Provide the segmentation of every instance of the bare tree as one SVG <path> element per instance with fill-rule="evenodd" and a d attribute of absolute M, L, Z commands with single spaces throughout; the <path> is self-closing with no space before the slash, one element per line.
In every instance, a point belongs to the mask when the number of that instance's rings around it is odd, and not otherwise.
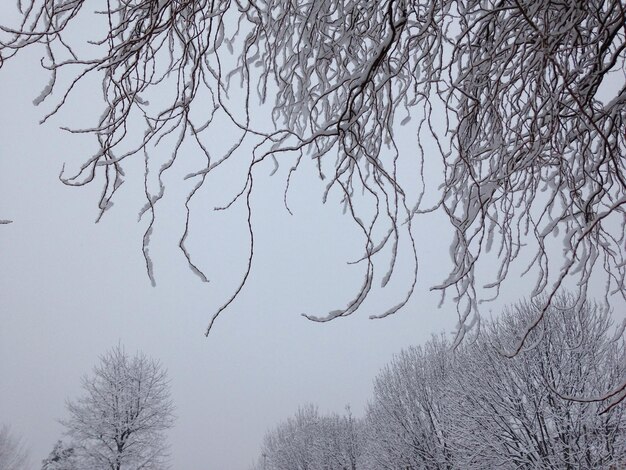
<path fill-rule="evenodd" d="M 145 159 L 146 208 L 151 220 L 143 241 L 148 274 L 153 277 L 148 247 L 157 202 L 165 195 L 162 176 L 182 154 L 183 143 L 194 145 L 205 163 L 188 177 L 195 181 L 186 203 L 187 219 L 179 245 L 193 271 L 206 281 L 206 274 L 193 262 L 185 244 L 189 232 L 190 202 L 217 166 L 253 146 L 245 175 L 227 208 L 240 198 L 247 209 L 250 246 L 248 266 L 234 294 L 216 311 L 207 329 L 244 287 L 253 261 L 254 237 L 251 214 L 255 169 L 267 160 L 287 167 L 285 206 L 292 174 L 300 168 L 305 153 L 316 162 L 319 176 L 327 182 L 324 201 L 333 190 L 342 197 L 346 211 L 363 234 L 363 284 L 344 308 L 308 318 L 322 322 L 357 311 L 372 290 L 377 266 L 383 265 L 382 286 L 393 274 L 402 240 L 408 240 L 415 271 L 404 296 L 376 317 L 390 315 L 405 305 L 416 286 L 418 261 L 413 234 L 417 215 L 434 210 L 445 212 L 453 230 L 450 276 L 433 288 L 454 293 L 460 321 L 459 340 L 472 323 L 480 299 L 496 294 L 513 269 L 535 277 L 532 297 L 544 293 L 545 304 L 508 354 L 519 353 L 530 330 L 537 327 L 559 288 L 570 279 L 579 287 L 577 302 L 583 304 L 592 275 L 605 276 L 607 293 L 626 294 L 625 224 L 626 187 L 625 84 L 626 45 L 625 8 L 620 0 L 573 2 L 521 0 L 387 0 L 375 3 L 362 0 L 330 0 L 290 2 L 282 0 L 161 0 L 110 1 L 95 21 L 82 0 L 20 0 L 21 22 L 0 27 L 0 67 L 23 49 L 39 43 L 46 49 L 42 65 L 51 72 L 51 81 L 35 101 L 41 103 L 60 87 L 56 101 L 44 121 L 66 104 L 74 87 L 89 74 L 102 79 L 103 113 L 92 127 L 71 131 L 92 133 L 99 146 L 74 175 L 61 174 L 65 184 L 80 186 L 94 181 L 100 171 L 105 176 L 99 208 L 107 210 L 124 179 L 126 159 Z M 431 205 L 424 196 L 431 193 L 423 166 L 438 154 L 444 169 L 444 182 Z M 216 154 L 208 142 L 216 124 L 230 126 L 236 136 L 230 149 Z M 395 140 L 397 126 L 411 120 L 417 140 L 416 149 L 400 149 Z M 97 23 L 90 43 L 71 34 L 71 25 L 82 20 Z M 272 106 L 273 127 L 262 126 L 256 117 L 268 100 Z M 495 276 L 477 275 L 482 265 L 496 266 Z M 169 141 L 171 152 L 164 158 L 153 150 Z M 408 162 L 418 166 L 414 174 L 404 174 Z"/>
<path fill-rule="evenodd" d="M 453 354 L 450 349 L 450 344 L 443 338 L 433 338 L 423 347 L 412 347 L 402 351 L 379 373 L 374 382 L 373 398 L 367 409 L 366 418 L 366 450 L 370 464 L 369 468 L 391 469 L 442 469 L 455 468 L 452 452 L 454 445 L 450 435 L 450 429 L 447 390 L 453 370 Z"/>
<path fill-rule="evenodd" d="M 368 408 L 365 421 L 365 453 L 368 457 L 366 468 L 410 469 L 453 468 L 475 469 L 490 468 L 514 469 L 519 468 L 619 468 L 625 464 L 626 447 L 625 408 L 621 397 L 610 394 L 626 373 L 626 353 L 623 327 L 615 328 L 608 313 L 589 301 L 579 308 L 571 298 L 559 295 L 547 311 L 545 322 L 530 335 L 531 346 L 510 359 L 501 353 L 503 346 L 518 340 L 524 325 L 533 319 L 543 303 L 521 302 L 503 313 L 496 321 L 486 323 L 480 336 L 453 349 L 444 339 L 434 338 L 423 347 L 406 349 L 383 369 L 374 382 L 374 396 Z"/>
<path fill-rule="evenodd" d="M 350 470 L 356 470 L 360 468 L 361 450 L 359 431 L 359 423 L 352 416 L 348 408 L 348 415 L 342 416 L 336 414 L 320 415 L 317 408 L 311 404 L 299 409 L 296 414 L 267 433 L 265 437 L 260 460 L 256 467 L 265 470 L 323 470 L 327 469 Z"/>
<path fill-rule="evenodd" d="M 605 397 L 625 377 L 626 353 L 622 327 L 616 331 L 611 323 L 610 316 L 596 305 L 587 302 L 582 308 L 572 309 L 571 300 L 561 295 L 547 312 L 545 323 L 531 335 L 530 341 L 536 345 L 512 358 L 505 358 L 499 351 L 502 345 L 519 338 L 521 326 L 531 321 L 541 307 L 529 302 L 518 303 L 490 325 L 488 333 L 471 345 L 463 345 L 458 352 L 453 380 L 448 386 L 455 392 L 447 407 L 452 417 L 454 446 L 459 461 L 464 462 L 463 468 L 618 468 L 624 465 L 626 452 L 626 409 L 623 403 L 613 405 L 612 401 L 590 401 L 587 397 Z"/>
<path fill-rule="evenodd" d="M 94 368 L 93 375 L 83 378 L 84 396 L 68 403 L 69 418 L 63 422 L 67 433 L 75 443 L 75 454 L 82 468 L 92 468 L 116 470 L 154 470 L 166 468 L 167 446 L 165 433 L 173 424 L 173 412 L 166 372 L 160 363 L 141 354 L 131 357 L 126 354 L 122 347 L 118 346 L 101 357 L 100 364 Z"/>
<path fill-rule="evenodd" d="M 29 458 L 28 453 L 21 440 L 13 435 L 8 425 L 3 425 L 0 431 L 0 469 L 5 470 L 26 470 L 29 466 Z"/>

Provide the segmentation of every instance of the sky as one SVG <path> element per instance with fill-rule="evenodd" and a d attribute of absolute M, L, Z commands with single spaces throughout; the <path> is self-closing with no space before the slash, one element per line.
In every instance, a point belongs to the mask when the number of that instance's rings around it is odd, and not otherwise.
<path fill-rule="evenodd" d="M 249 281 L 232 307 L 221 315 L 208 338 L 203 336 L 212 312 L 232 294 L 245 267 L 247 245 L 245 215 L 240 203 L 228 211 L 214 212 L 215 201 L 227 202 L 238 181 L 236 171 L 227 167 L 195 202 L 189 244 L 211 282 L 203 283 L 189 269 L 177 245 L 184 225 L 184 198 L 190 183 L 181 179 L 187 169 L 184 163 L 166 176 L 167 197 L 160 203 L 150 249 L 157 283 L 153 288 L 147 275 L 140 245 L 148 221 L 137 218 L 144 201 L 141 161 L 129 163 L 128 180 L 116 196 L 115 205 L 97 224 L 99 189 L 98 183 L 79 188 L 66 187 L 57 179 L 62 167 L 76 168 L 94 146 L 89 137 L 72 135 L 58 129 L 60 125 L 84 123 L 100 114 L 87 89 L 79 89 L 62 114 L 43 125 L 37 124 L 48 108 L 31 104 L 48 80 L 37 64 L 41 51 L 31 51 L 16 58 L 0 69 L 0 219 L 14 220 L 11 225 L 0 225 L 0 419 L 27 442 L 34 470 L 62 436 L 66 402 L 81 395 L 81 377 L 88 375 L 103 353 L 121 343 L 130 354 L 139 351 L 159 360 L 168 371 L 177 422 L 169 433 L 172 469 L 214 469 L 247 470 L 258 456 L 264 433 L 307 403 L 317 404 L 323 412 L 342 412 L 347 404 L 358 417 L 363 414 L 377 372 L 403 347 L 423 343 L 433 334 L 452 334 L 457 316 L 450 301 L 439 308 L 439 294 L 428 290 L 447 275 L 450 232 L 443 218 L 435 214 L 418 218 L 416 232 L 420 268 L 417 291 L 403 310 L 383 320 L 369 320 L 367 316 L 386 310 L 404 294 L 409 273 L 402 259 L 390 287 L 376 290 L 359 313 L 327 323 L 315 323 L 302 318 L 301 313 L 321 313 L 347 304 L 361 283 L 360 268 L 346 262 L 359 256 L 363 239 L 335 199 L 322 205 L 323 184 L 309 171 L 298 172 L 290 198 L 293 216 L 283 208 L 284 169 L 270 177 L 271 165 L 259 169 L 254 200 L 255 258 Z M 506 285 L 499 299 L 484 308 L 488 316 L 530 289 L 524 282 Z M 427 178 L 435 188 L 441 176 L 434 168 Z M 400 151 L 410 152 L 414 149 L 408 139 Z"/>

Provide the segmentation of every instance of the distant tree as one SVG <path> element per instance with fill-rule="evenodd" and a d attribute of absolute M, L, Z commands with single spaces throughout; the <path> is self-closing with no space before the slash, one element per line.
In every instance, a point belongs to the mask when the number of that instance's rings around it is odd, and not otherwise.
<path fill-rule="evenodd" d="M 48 457 L 42 462 L 42 470 L 81 470 L 81 465 L 78 460 L 74 446 L 66 446 L 60 439 L 55 445 Z"/>
<path fill-rule="evenodd" d="M 3 425 L 0 429 L 0 469 L 5 470 L 27 470 L 29 467 L 29 458 L 28 453 L 21 441 L 22 440 L 12 435 L 9 425 Z"/>
<path fill-rule="evenodd" d="M 253 258 L 254 236 L 251 214 L 255 169 L 266 160 L 287 167 L 285 206 L 293 172 L 303 167 L 302 156 L 309 154 L 327 185 L 323 200 L 334 190 L 363 236 L 363 282 L 346 307 L 308 318 L 322 322 L 357 311 L 374 287 L 375 266 L 383 265 L 382 286 L 386 285 L 396 265 L 398 251 L 407 239 L 415 273 L 406 282 L 407 292 L 376 317 L 391 315 L 406 304 L 417 283 L 416 216 L 436 209 L 448 216 L 453 234 L 450 275 L 433 288 L 454 294 L 460 320 L 459 339 L 473 322 L 483 287 L 496 294 L 511 272 L 524 271 L 535 277 L 532 297 L 544 292 L 546 304 L 524 329 L 536 328 L 556 292 L 569 279 L 579 287 L 579 305 L 584 302 L 592 273 L 606 276 L 606 291 L 626 295 L 626 261 L 624 245 L 626 214 L 626 85 L 623 73 L 626 62 L 625 6 L 621 0 L 556 1 L 400 0 L 368 1 L 202 0 L 110 0 L 94 19 L 83 0 L 19 0 L 21 19 L 14 25 L 0 25 L 0 66 L 34 43 L 46 48 L 42 63 L 52 78 L 35 102 L 39 105 L 61 87 L 46 120 L 68 102 L 68 95 L 85 76 L 96 75 L 102 82 L 102 113 L 92 126 L 72 131 L 94 134 L 98 148 L 73 175 L 62 173 L 62 180 L 73 187 L 103 180 L 100 210 L 107 210 L 124 179 L 126 159 L 145 160 L 146 213 L 154 220 L 155 205 L 164 195 L 163 174 L 193 145 L 204 162 L 188 176 L 195 182 L 186 204 L 187 218 L 179 245 L 194 272 L 207 279 L 186 248 L 191 200 L 219 165 L 243 152 L 247 171 L 232 191 L 233 201 L 219 206 L 226 209 L 239 199 L 245 202 L 250 240 L 249 262 L 239 287 L 211 319 L 206 334 L 219 314 L 233 302 L 247 280 Z M 417 144 L 402 150 L 396 140 L 397 126 L 412 119 Z M 437 191 L 424 172 L 424 162 L 435 158 L 443 168 L 443 185 Z M 223 151 L 213 150 L 213 135 L 224 136 L 225 124 L 233 136 L 232 146 Z M 74 22 L 90 22 L 89 37 L 71 33 Z M 143 239 L 148 274 L 153 277 L 148 248 L 152 222 Z M 483 264 L 497 268 L 492 276 L 478 275 Z M 262 105 L 272 103 L 271 122 Z M 512 353 L 521 351 L 524 335 Z"/>
<path fill-rule="evenodd" d="M 259 462 L 255 468 L 266 470 L 324 470 L 328 469 L 347 470 L 357 470 L 361 455 L 361 449 L 358 423 L 352 416 L 349 410 L 346 416 L 341 416 L 336 414 L 326 415 L 320 415 L 317 408 L 311 404 L 300 408 L 294 416 L 288 419 L 266 434 L 262 448 L 262 454 Z"/>
<path fill-rule="evenodd" d="M 443 338 L 433 338 L 423 347 L 411 347 L 401 352 L 379 373 L 374 382 L 373 398 L 367 409 L 365 421 L 366 451 L 372 469 L 446 469 L 455 467 L 452 456 L 453 444 L 450 434 L 448 390 L 447 389 L 453 369 L 453 356 L 450 343 Z"/>
<path fill-rule="evenodd" d="M 67 404 L 70 417 L 62 422 L 66 428 L 66 432 L 75 444 L 75 454 L 82 468 L 92 468 L 100 470 L 156 470 L 166 468 L 167 446 L 165 432 L 174 425 L 173 409 L 166 372 L 160 363 L 139 353 L 130 358 L 120 345 L 102 356 L 92 375 L 83 379 L 84 396 Z"/>
<path fill-rule="evenodd" d="M 358 470 L 359 464 L 362 460 L 363 456 L 362 429 L 362 425 L 361 421 L 354 418 L 352 414 L 351 409 L 347 406 L 345 415 L 341 415 L 334 413 L 323 416 L 320 423 L 321 427 L 320 431 L 323 437 L 318 446 L 318 450 L 323 456 L 324 463 L 321 468 L 331 468 L 341 470 Z"/>

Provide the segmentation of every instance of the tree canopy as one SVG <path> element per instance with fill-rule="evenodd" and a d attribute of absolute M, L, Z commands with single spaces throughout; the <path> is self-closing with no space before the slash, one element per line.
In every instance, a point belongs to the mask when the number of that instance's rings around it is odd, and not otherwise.
<path fill-rule="evenodd" d="M 83 380 L 83 396 L 67 403 L 69 418 L 62 422 L 66 428 L 66 433 L 73 441 L 72 447 L 66 448 L 59 441 L 46 465 L 58 465 L 114 470 L 147 469 L 159 470 L 167 467 L 167 444 L 165 432 L 174 425 L 173 409 L 166 372 L 159 362 L 140 354 L 129 356 L 120 345 L 101 357 L 100 364 L 95 367 L 92 376 L 86 376 Z"/>
<path fill-rule="evenodd" d="M 557 292 L 567 283 L 578 286 L 577 305 L 582 305 L 594 276 L 604 282 L 606 294 L 626 294 L 625 226 L 626 184 L 625 83 L 626 36 L 624 4 L 619 0 L 575 2 L 519 0 L 402 0 L 368 1 L 198 0 L 112 0 L 94 15 L 84 0 L 18 0 L 20 19 L 16 24 L 0 24 L 0 68 L 22 50 L 38 44 L 44 47 L 43 65 L 51 79 L 34 104 L 55 100 L 42 121 L 60 112 L 79 83 L 92 74 L 102 81 L 101 113 L 91 126 L 69 132 L 93 134 L 98 147 L 73 175 L 62 171 L 61 180 L 67 185 L 103 184 L 99 205 L 101 214 L 111 207 L 129 159 L 144 159 L 146 204 L 142 212 L 151 220 L 142 241 L 148 274 L 153 278 L 149 247 L 156 205 L 165 195 L 164 174 L 194 146 L 205 162 L 187 177 L 194 182 L 186 203 L 187 219 L 179 245 L 192 270 L 206 281 L 205 268 L 196 264 L 186 244 L 191 214 L 190 203 L 217 167 L 243 153 L 247 171 L 222 210 L 241 200 L 246 207 L 250 240 L 247 267 L 234 293 L 213 315 L 206 331 L 242 290 L 252 267 L 254 244 L 251 203 L 256 169 L 266 161 L 289 169 L 284 183 L 286 211 L 292 174 L 302 168 L 304 158 L 312 159 L 326 185 L 322 200 L 336 193 L 363 236 L 363 283 L 346 307 L 307 318 L 322 322 L 358 311 L 379 277 L 384 287 L 393 273 L 399 256 L 413 261 L 413 278 L 408 280 L 406 294 L 375 317 L 390 315 L 406 305 L 418 281 L 418 259 L 414 235 L 420 214 L 438 210 L 447 216 L 453 236 L 450 275 L 432 288 L 452 294 L 459 314 L 459 340 L 474 322 L 480 301 L 497 294 L 503 282 L 515 271 L 535 278 L 531 295 L 546 301 L 509 353 L 519 352 L 532 329 L 537 327 Z M 396 141 L 399 125 L 411 126 L 417 145 L 406 149 Z M 231 127 L 232 143 L 224 150 L 215 148 L 211 139 L 223 134 L 224 124 Z M 442 174 L 435 176 L 423 170 L 433 159 L 441 163 Z M 82 22 L 93 24 L 86 39 L 71 29 Z M 484 274 L 483 266 L 496 266 L 494 274 Z M 439 189 L 428 186 L 439 177 Z M 401 253 L 404 239 L 411 247 Z"/>

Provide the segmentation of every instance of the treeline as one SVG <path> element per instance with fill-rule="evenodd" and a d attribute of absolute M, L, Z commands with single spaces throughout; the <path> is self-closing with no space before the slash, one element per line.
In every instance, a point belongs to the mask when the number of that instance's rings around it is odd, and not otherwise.
<path fill-rule="evenodd" d="M 505 353 L 538 314 L 530 302 L 520 303 L 504 312 L 497 320 L 484 323 L 476 340 L 467 339 L 455 349 L 444 336 L 434 337 L 423 346 L 411 347 L 399 353 L 375 378 L 372 397 L 363 418 L 356 419 L 349 412 L 344 415 L 321 415 L 313 405 L 302 406 L 293 416 L 266 434 L 256 470 L 483 469 L 599 469 L 626 468 L 626 406 L 619 393 L 611 395 L 626 380 L 626 355 L 623 326 L 616 329 L 609 314 L 590 302 L 579 308 L 568 307 L 573 300 L 562 296 L 547 313 L 545 321 L 530 334 L 522 351 L 510 358 Z"/>

